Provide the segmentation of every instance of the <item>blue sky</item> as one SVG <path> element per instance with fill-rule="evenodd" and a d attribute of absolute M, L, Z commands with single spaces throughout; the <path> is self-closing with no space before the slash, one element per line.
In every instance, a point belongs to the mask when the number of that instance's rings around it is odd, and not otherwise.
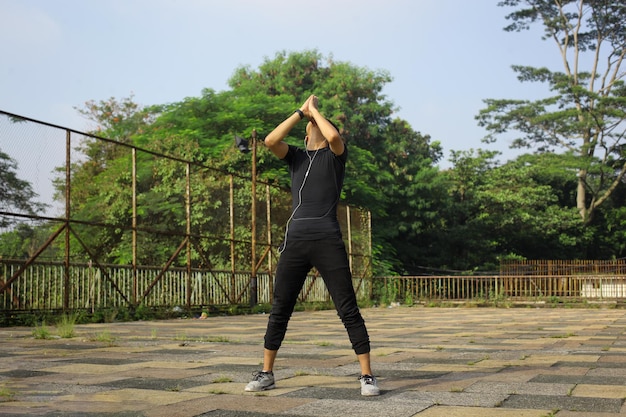
<path fill-rule="evenodd" d="M 532 98 L 547 93 L 543 88 L 519 83 L 511 69 L 512 64 L 558 67 L 558 53 L 553 44 L 542 40 L 539 28 L 521 33 L 503 32 L 510 9 L 497 7 L 498 0 L 322 0 L 312 2 L 283 0 L 0 0 L 0 41 L 3 46 L 0 70 L 0 109 L 10 112 L 78 130 L 94 128 L 75 109 L 87 101 L 134 96 L 135 101 L 144 105 L 176 102 L 188 97 L 199 96 L 203 87 L 223 91 L 236 68 L 243 65 L 254 68 L 280 51 L 298 51 L 316 49 L 326 56 L 373 70 L 387 70 L 394 79 L 383 92 L 399 109 L 396 116 L 408 121 L 414 129 L 442 143 L 445 157 L 440 165 L 444 167 L 451 151 L 478 147 L 504 151 L 504 159 L 513 155 L 505 138 L 495 145 L 484 145 L 480 140 L 485 134 L 474 119 L 486 98 Z M 0 139 L 0 149 L 17 149 Z"/>

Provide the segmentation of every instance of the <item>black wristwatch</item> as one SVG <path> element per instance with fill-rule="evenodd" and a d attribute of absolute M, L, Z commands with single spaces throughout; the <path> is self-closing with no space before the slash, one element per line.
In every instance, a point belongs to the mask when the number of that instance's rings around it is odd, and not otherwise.
<path fill-rule="evenodd" d="M 299 114 L 301 121 L 304 117 L 304 113 L 299 109 L 296 109 L 294 112 L 294 113 L 298 113 L 298 116 Z"/>

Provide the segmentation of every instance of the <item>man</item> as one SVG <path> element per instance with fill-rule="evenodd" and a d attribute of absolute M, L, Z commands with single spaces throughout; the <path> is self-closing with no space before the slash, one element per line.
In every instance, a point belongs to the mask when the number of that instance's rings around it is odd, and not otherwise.
<path fill-rule="evenodd" d="M 264 340 L 263 370 L 254 374 L 254 379 L 244 387 L 246 391 L 261 391 L 275 388 L 273 369 L 276 356 L 282 343 L 299 294 L 309 271 L 314 267 L 320 272 L 346 330 L 360 365 L 361 394 L 365 396 L 379 395 L 380 391 L 370 365 L 370 346 L 369 337 L 364 321 L 358 308 L 346 251 L 336 213 L 343 183 L 348 150 L 336 127 L 318 111 L 318 98 L 312 94 L 300 108 L 275 128 L 265 139 L 265 145 L 278 157 L 288 164 L 291 177 L 292 203 L 293 207 L 291 216 L 287 223 L 284 242 L 279 249 L 281 254 L 277 267 L 273 303 Z M 306 127 L 305 150 L 282 141 L 305 116 L 309 121 Z"/>

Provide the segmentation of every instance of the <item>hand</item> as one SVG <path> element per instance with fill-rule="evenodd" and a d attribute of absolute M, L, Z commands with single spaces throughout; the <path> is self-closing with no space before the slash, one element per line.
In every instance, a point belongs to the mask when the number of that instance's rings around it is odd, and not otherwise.
<path fill-rule="evenodd" d="M 310 95 L 300 109 L 308 119 L 312 119 L 312 117 L 311 110 L 316 109 L 317 109 L 317 97 L 314 95 Z"/>
<path fill-rule="evenodd" d="M 309 104 L 311 100 L 312 96 L 309 96 L 305 102 L 301 105 L 300 110 L 308 117 L 309 108 Z"/>

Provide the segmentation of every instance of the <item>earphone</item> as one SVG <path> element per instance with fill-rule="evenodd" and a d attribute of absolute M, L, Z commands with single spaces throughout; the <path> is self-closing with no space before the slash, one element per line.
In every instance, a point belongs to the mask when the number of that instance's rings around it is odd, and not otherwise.
<path fill-rule="evenodd" d="M 298 192 L 298 202 L 297 206 L 293 209 L 292 213 L 286 223 L 285 231 L 284 240 L 278 251 L 281 255 L 286 246 L 287 242 L 287 237 L 289 226 L 295 215 L 302 203 L 302 192 L 307 180 L 309 174 L 312 167 L 313 162 L 318 153 L 320 148 L 317 149 L 312 158 L 311 156 L 306 148 L 306 137 L 304 140 L 305 147 L 305 151 L 309 159 L 309 164 L 307 169 L 305 172 L 304 178 Z"/>

